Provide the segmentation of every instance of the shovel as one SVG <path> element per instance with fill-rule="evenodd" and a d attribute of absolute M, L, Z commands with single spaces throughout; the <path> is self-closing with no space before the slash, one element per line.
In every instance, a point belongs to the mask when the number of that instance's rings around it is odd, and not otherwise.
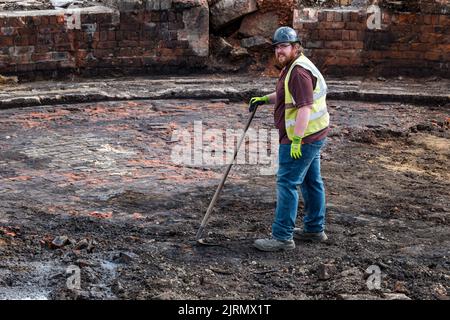
<path fill-rule="evenodd" d="M 231 161 L 227 166 L 220 183 L 217 188 L 213 197 L 204 216 L 200 226 L 196 235 L 196 239 L 197 243 L 205 245 L 209 245 L 202 237 L 205 227 L 209 219 L 211 213 L 217 200 L 226 180 L 232 166 L 235 160 L 241 145 L 245 137 L 247 131 L 253 119 L 259 105 L 256 105 L 253 111 L 250 115 L 246 125 L 243 133 L 239 141 L 235 150 L 234 155 Z"/>

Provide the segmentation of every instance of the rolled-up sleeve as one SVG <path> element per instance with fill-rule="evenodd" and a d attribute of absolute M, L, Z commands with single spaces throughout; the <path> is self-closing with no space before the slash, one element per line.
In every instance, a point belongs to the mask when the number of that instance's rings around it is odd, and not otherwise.
<path fill-rule="evenodd" d="M 313 91 L 316 84 L 317 80 L 311 73 L 310 71 L 305 69 L 300 66 L 295 66 L 291 73 L 291 76 L 289 80 L 289 89 L 292 95 L 295 102 L 295 107 L 298 108 L 308 106 L 312 109 L 313 99 Z"/>

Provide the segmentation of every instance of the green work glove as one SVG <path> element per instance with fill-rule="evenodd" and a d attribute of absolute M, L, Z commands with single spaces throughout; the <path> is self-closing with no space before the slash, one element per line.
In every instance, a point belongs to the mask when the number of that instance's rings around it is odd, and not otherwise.
<path fill-rule="evenodd" d="M 265 104 L 269 102 L 269 98 L 268 96 L 264 96 L 262 97 L 253 97 L 250 99 L 249 108 L 249 112 L 253 112 L 257 106 Z"/>
<path fill-rule="evenodd" d="M 298 159 L 302 156 L 301 147 L 302 141 L 302 137 L 298 136 L 294 136 L 292 142 L 291 147 L 290 154 L 293 159 Z"/>

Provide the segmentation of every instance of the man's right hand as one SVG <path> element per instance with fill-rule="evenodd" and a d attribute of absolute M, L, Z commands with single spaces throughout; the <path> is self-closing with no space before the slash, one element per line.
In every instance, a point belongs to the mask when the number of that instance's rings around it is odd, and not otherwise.
<path fill-rule="evenodd" d="M 250 99 L 249 106 L 249 112 L 253 112 L 257 106 L 265 104 L 269 102 L 269 98 L 268 96 L 264 96 L 262 97 L 253 97 Z"/>

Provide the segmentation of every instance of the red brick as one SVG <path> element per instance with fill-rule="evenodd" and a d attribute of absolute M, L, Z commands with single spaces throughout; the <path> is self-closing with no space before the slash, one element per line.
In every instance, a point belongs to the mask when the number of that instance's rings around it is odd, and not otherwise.
<path fill-rule="evenodd" d="M 8 47 L 13 46 L 14 42 L 12 37 L 4 36 L 0 36 L 0 47 Z"/>
<path fill-rule="evenodd" d="M 333 29 L 344 29 L 345 25 L 345 23 L 343 22 L 333 22 L 331 26 L 332 26 Z"/>
<path fill-rule="evenodd" d="M 323 48 L 324 46 L 324 42 L 322 41 L 307 41 L 305 45 L 305 48 L 311 49 L 312 48 Z"/>
<path fill-rule="evenodd" d="M 357 40 L 360 41 L 364 41 L 365 35 L 365 31 L 357 31 Z"/>
<path fill-rule="evenodd" d="M 364 47 L 364 46 L 363 42 L 359 41 L 343 41 L 342 46 L 343 49 L 363 49 Z"/>
<path fill-rule="evenodd" d="M 438 45 L 436 49 L 448 54 L 449 52 L 450 54 L 450 44 L 448 43 L 444 44 L 442 44 Z"/>
<path fill-rule="evenodd" d="M 15 56 L 13 58 L 17 64 L 24 64 L 33 63 L 31 54 L 19 54 Z"/>
<path fill-rule="evenodd" d="M 319 37 L 319 31 L 317 30 L 312 30 L 310 33 L 310 37 L 309 35 L 310 40 L 314 40 L 313 41 L 321 39 Z"/>
<path fill-rule="evenodd" d="M 366 59 L 373 60 L 379 60 L 383 58 L 384 58 L 384 52 L 382 51 L 366 51 L 365 53 L 364 51 L 364 56 Z"/>
<path fill-rule="evenodd" d="M 394 51 L 404 52 L 405 51 L 409 51 L 411 50 L 411 46 L 409 44 L 401 43 L 394 43 L 396 44 L 391 44 L 390 48 Z"/>
<path fill-rule="evenodd" d="M 334 30 L 333 33 L 333 40 L 342 40 L 342 36 L 343 30 Z"/>
<path fill-rule="evenodd" d="M 351 12 L 345 11 L 343 13 L 342 21 L 346 22 L 350 22 L 351 20 Z"/>
<path fill-rule="evenodd" d="M 27 63 L 25 64 L 18 64 L 16 68 L 17 72 L 31 72 L 35 70 L 36 69 L 36 65 L 32 63 Z"/>
<path fill-rule="evenodd" d="M 439 15 L 433 15 L 431 16 L 432 24 L 433 25 L 439 25 Z"/>
<path fill-rule="evenodd" d="M 325 22 L 327 18 L 327 16 L 326 12 L 322 11 L 319 11 L 318 14 L 318 21 L 321 22 Z"/>
<path fill-rule="evenodd" d="M 414 23 L 416 16 L 415 14 L 409 13 L 400 13 L 398 16 L 398 20 L 399 24 L 409 24 Z"/>
<path fill-rule="evenodd" d="M 30 44 L 28 36 L 16 36 L 14 39 L 14 44 L 17 46 L 28 46 Z"/>
<path fill-rule="evenodd" d="M 147 40 L 142 40 L 140 41 L 139 41 L 138 45 L 140 46 L 138 47 L 147 48 L 153 48 L 155 45 L 155 41 Z"/>
<path fill-rule="evenodd" d="M 43 16 L 34 16 L 33 19 L 33 24 L 36 26 L 38 26 L 42 24 L 42 20 Z"/>
<path fill-rule="evenodd" d="M 423 25 L 424 23 L 424 15 L 419 13 L 415 15 L 415 19 L 412 23 L 412 25 Z"/>
<path fill-rule="evenodd" d="M 403 24 L 405 25 L 398 25 L 391 28 L 392 33 L 398 35 L 398 36 L 407 35 L 411 33 L 412 29 L 411 25 L 407 24 Z"/>
<path fill-rule="evenodd" d="M 38 53 L 32 54 L 32 60 L 35 62 L 40 62 L 47 61 L 51 60 L 52 56 L 52 54 L 51 52 L 47 52 L 45 53 Z"/>
<path fill-rule="evenodd" d="M 52 50 L 52 46 L 44 45 L 37 45 L 33 47 L 35 48 L 34 53 L 38 54 L 39 53 L 46 53 Z"/>
<path fill-rule="evenodd" d="M 342 41 L 325 41 L 324 43 L 324 47 L 330 49 L 342 49 Z"/>
<path fill-rule="evenodd" d="M 108 39 L 108 32 L 106 31 L 100 31 L 100 36 L 99 40 L 102 41 L 107 41 Z"/>
<path fill-rule="evenodd" d="M 124 40 L 125 40 L 124 36 L 124 32 L 122 31 L 116 31 L 115 34 L 115 40 L 119 41 Z"/>
<path fill-rule="evenodd" d="M 434 27 L 430 25 L 422 25 L 420 28 L 420 32 L 423 36 L 423 34 L 433 33 L 434 31 Z"/>
<path fill-rule="evenodd" d="M 334 20 L 334 13 L 332 12 L 326 12 L 326 21 L 329 22 L 333 22 Z"/>
<path fill-rule="evenodd" d="M 442 42 L 445 38 L 446 37 L 442 34 L 434 33 L 430 33 L 426 34 L 422 34 L 420 38 L 420 42 L 433 44 Z"/>
<path fill-rule="evenodd" d="M 115 41 L 116 39 L 116 32 L 114 31 L 107 31 L 107 40 L 110 41 Z"/>
<path fill-rule="evenodd" d="M 139 31 L 133 31 L 131 32 L 126 32 L 125 35 L 125 39 L 128 40 L 141 40 L 142 37 L 142 33 Z"/>
<path fill-rule="evenodd" d="M 21 35 L 22 36 L 31 36 L 36 35 L 36 29 L 26 28 L 18 28 L 17 30 L 17 34 Z"/>
<path fill-rule="evenodd" d="M 42 16 L 40 17 L 41 25 L 44 26 L 48 26 L 49 24 L 49 17 L 47 16 Z"/>
<path fill-rule="evenodd" d="M 138 41 L 123 40 L 118 42 L 118 47 L 136 47 L 138 45 Z"/>
<path fill-rule="evenodd" d="M 339 22 L 343 21 L 343 17 L 342 12 L 340 12 L 336 11 L 335 13 L 334 11 L 334 17 L 333 21 L 338 22 Z"/>
<path fill-rule="evenodd" d="M 351 21 L 354 22 L 358 22 L 359 20 L 359 16 L 360 16 L 359 12 L 352 12 L 350 13 Z"/>
<path fill-rule="evenodd" d="M 409 46 L 411 46 L 411 50 L 418 51 L 428 51 L 430 47 L 428 44 L 422 43 L 413 43 Z"/>
<path fill-rule="evenodd" d="M 328 30 L 322 29 L 318 31 L 319 33 L 319 39 L 322 40 L 327 40 L 327 38 L 330 33 L 330 31 Z"/>
<path fill-rule="evenodd" d="M 450 17 L 447 15 L 440 15 L 439 18 L 439 23 L 442 27 L 446 26 L 450 26 Z"/>
<path fill-rule="evenodd" d="M 98 43 L 96 48 L 99 49 L 112 49 L 117 47 L 117 42 L 115 41 L 102 41 Z"/>
<path fill-rule="evenodd" d="M 315 22 L 313 23 L 303 23 L 303 26 L 305 30 L 315 30 L 319 27 L 319 23 Z"/>
<path fill-rule="evenodd" d="M 414 51 L 405 51 L 404 54 L 404 58 L 408 60 L 423 60 L 424 56 L 424 52 Z"/>
<path fill-rule="evenodd" d="M 342 40 L 344 41 L 346 40 L 350 40 L 350 31 L 346 30 L 343 30 L 342 33 Z"/>
<path fill-rule="evenodd" d="M 350 30 L 349 33 L 349 40 L 352 41 L 357 41 L 358 39 L 358 32 L 353 30 Z"/>
<path fill-rule="evenodd" d="M 346 22 L 345 25 L 345 29 L 348 30 L 358 30 L 365 29 L 367 26 L 364 24 L 363 24 L 356 22 Z"/>

